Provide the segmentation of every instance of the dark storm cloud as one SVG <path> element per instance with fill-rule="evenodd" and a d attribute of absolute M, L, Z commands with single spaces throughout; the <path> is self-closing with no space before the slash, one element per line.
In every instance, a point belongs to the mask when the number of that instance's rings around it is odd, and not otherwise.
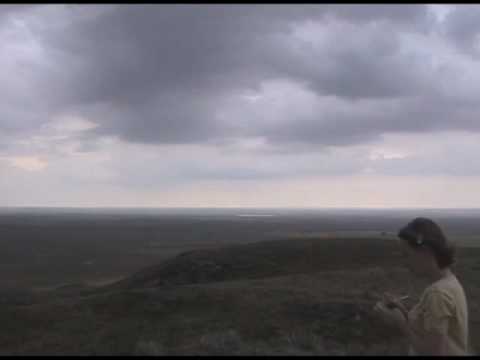
<path fill-rule="evenodd" d="M 423 31 L 430 20 L 426 7 L 422 5 L 349 5 L 298 5 L 215 5 L 124 5 L 110 8 L 98 16 L 77 19 L 64 27 L 45 27 L 38 32 L 47 46 L 62 56 L 57 78 L 63 84 L 62 91 L 55 91 L 61 96 L 63 109 L 91 109 L 87 113 L 102 125 L 93 133 L 118 135 L 129 141 L 169 143 L 196 142 L 226 135 L 234 136 L 230 127 L 217 121 L 216 112 L 224 97 L 248 89 L 258 89 L 262 81 L 280 78 L 287 78 L 307 83 L 318 93 L 350 98 L 401 96 L 424 87 L 411 62 L 398 58 L 394 31 L 376 35 L 368 44 L 370 48 L 354 47 L 323 54 L 306 51 L 299 53 L 281 41 L 291 33 L 292 25 L 310 21 L 340 19 L 345 22 L 366 25 L 380 21 L 396 29 Z M 69 7 L 69 14 L 74 18 L 80 7 Z M 347 41 L 351 34 L 343 34 L 342 40 Z M 329 40 L 334 41 L 336 34 L 332 33 Z M 399 77 L 391 77 L 393 70 Z"/>
<path fill-rule="evenodd" d="M 122 103 L 114 104 L 110 106 L 84 111 L 87 116 L 94 119 L 101 113 L 101 126 L 82 135 L 87 138 L 93 134 L 100 136 L 113 134 L 134 142 L 171 144 L 180 143 L 195 143 L 200 142 L 223 133 L 229 130 L 222 123 L 214 121 L 215 105 L 215 98 L 197 95 L 187 91 L 179 93 L 174 92 L 161 94 L 155 98 L 150 98 L 149 101 L 139 102 L 135 105 Z"/>
<path fill-rule="evenodd" d="M 400 43 L 398 31 L 392 30 L 392 24 L 385 24 L 363 34 L 353 34 L 351 32 L 363 29 L 338 27 L 331 30 L 327 37 L 327 43 L 322 46 L 316 47 L 298 39 L 294 42 L 281 44 L 270 53 L 270 64 L 276 68 L 280 74 L 286 75 L 298 81 L 305 82 L 315 92 L 322 95 L 332 95 L 353 100 L 365 98 L 384 98 L 412 96 L 431 91 L 431 85 L 425 75 L 421 62 L 426 60 L 411 55 L 407 56 L 402 56 L 399 51 Z"/>
<path fill-rule="evenodd" d="M 346 146 L 380 139 L 381 135 L 387 133 L 424 133 L 463 129 L 468 129 L 472 131 L 480 131 L 480 126 L 477 115 L 480 109 L 478 104 L 467 103 L 440 97 L 422 97 L 397 101 L 391 101 L 376 103 L 367 111 L 362 111 L 362 102 L 347 111 L 343 110 L 324 112 L 320 111 L 314 116 L 302 119 L 302 122 L 293 122 L 264 128 L 259 131 L 273 143 L 282 144 L 286 146 L 296 146 L 296 144 L 309 144 L 313 146 Z"/>
<path fill-rule="evenodd" d="M 455 7 L 446 17 L 443 29 L 454 45 L 460 49 L 472 55 L 479 56 L 480 54 L 480 5 L 476 4 L 460 4 Z"/>
<path fill-rule="evenodd" d="M 102 16 L 80 21 L 75 25 L 51 35 L 50 41 L 64 51 L 79 57 L 80 67 L 73 79 L 76 85 L 73 89 L 74 101 L 89 102 L 110 101 L 126 103 L 143 102 L 163 91 L 174 92 L 183 89 L 196 89 L 205 93 L 220 88 L 255 86 L 261 81 L 270 77 L 284 76 L 284 69 L 276 69 L 268 55 L 269 50 L 275 50 L 268 42 L 272 34 L 287 34 L 292 23 L 323 18 L 327 15 L 335 15 L 352 21 L 365 22 L 382 19 L 413 24 L 417 24 L 426 16 L 425 7 L 416 5 L 403 7 L 387 6 L 374 7 L 366 6 L 290 6 L 286 5 L 270 6 L 254 6 L 159 5 L 127 6 L 116 8 Z M 352 54 L 345 53 L 343 61 L 347 60 Z M 363 69 L 356 66 L 352 72 Z M 343 69 L 353 64 L 346 63 Z"/>
<path fill-rule="evenodd" d="M 16 4 L 0 4 L 0 21 L 4 20 L 6 18 L 10 15 L 26 10 L 27 10 L 32 7 L 32 5 Z"/>
<path fill-rule="evenodd" d="M 427 24 L 433 20 L 427 11 L 427 7 L 422 4 L 407 5 L 395 4 L 377 4 L 373 6 L 362 4 L 339 5 L 327 5 L 330 11 L 336 15 L 347 19 L 351 21 L 360 23 L 372 21 L 387 20 L 398 24 L 413 25 L 418 26 L 423 29 Z"/>
<path fill-rule="evenodd" d="M 116 135 L 128 141 L 143 143 L 201 143 L 224 137 L 249 136 L 263 136 L 273 143 L 300 143 L 327 145 L 346 145 L 371 140 L 384 132 L 401 131 L 425 131 L 449 128 L 477 128 L 472 116 L 477 109 L 474 101 L 466 106 L 440 92 L 442 74 L 425 66 L 431 59 L 402 49 L 401 35 L 409 33 L 427 34 L 436 24 L 426 5 L 153 5 L 63 6 L 61 14 L 65 20 L 60 22 L 51 14 L 38 12 L 38 21 L 31 25 L 34 36 L 42 45 L 51 66 L 37 65 L 29 99 L 31 103 L 28 113 L 35 114 L 35 119 L 26 120 L 28 116 L 19 112 L 8 117 L 25 124 L 37 123 L 57 113 L 78 113 L 99 124 L 98 128 L 86 132 L 84 136 Z M 274 122 L 252 124 L 249 129 L 230 123 L 223 107 L 231 98 L 247 91 L 259 91 L 263 82 L 284 79 L 302 84 L 319 96 L 334 96 L 352 104 L 348 112 L 341 108 L 324 111 L 319 107 L 315 115 L 297 117 L 287 111 L 284 115 L 289 120 L 278 125 Z M 324 24 L 319 30 L 324 39 L 323 43 L 292 37 L 295 27 L 309 22 Z M 450 34 L 467 39 L 473 35 L 450 19 Z M 363 109 L 363 101 L 376 101 L 380 103 Z M 0 126 L 12 128 L 12 121 L 2 119 Z M 236 111 L 241 122 L 243 103 L 239 103 Z"/>

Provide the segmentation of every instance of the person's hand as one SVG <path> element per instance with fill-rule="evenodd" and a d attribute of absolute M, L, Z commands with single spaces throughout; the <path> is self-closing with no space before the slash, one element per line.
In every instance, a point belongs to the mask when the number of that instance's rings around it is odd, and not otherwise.
<path fill-rule="evenodd" d="M 384 293 L 383 296 L 383 302 L 387 307 L 391 309 L 394 308 L 398 308 L 403 313 L 406 318 L 409 310 L 406 307 L 402 302 L 399 297 L 395 297 L 395 296 L 389 293 Z"/>
<path fill-rule="evenodd" d="M 398 307 L 390 308 L 387 305 L 384 301 L 378 301 L 374 308 L 374 311 L 381 320 L 388 325 L 397 329 L 402 330 L 406 326 L 407 320 L 403 312 Z"/>

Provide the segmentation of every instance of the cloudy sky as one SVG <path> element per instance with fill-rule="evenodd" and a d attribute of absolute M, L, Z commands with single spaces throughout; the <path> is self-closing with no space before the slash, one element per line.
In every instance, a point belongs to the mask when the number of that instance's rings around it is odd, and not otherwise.
<path fill-rule="evenodd" d="M 480 5 L 426 5 L 0 5 L 0 202 L 0 206 L 29 206 L 332 207 L 480 207 Z"/>

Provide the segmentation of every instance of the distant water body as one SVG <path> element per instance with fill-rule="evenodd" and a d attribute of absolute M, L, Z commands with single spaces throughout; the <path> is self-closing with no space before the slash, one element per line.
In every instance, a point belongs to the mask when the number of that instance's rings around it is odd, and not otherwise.
<path fill-rule="evenodd" d="M 273 217 L 278 215 L 270 214 L 238 214 L 235 216 L 242 217 Z"/>
<path fill-rule="evenodd" d="M 28 226 L 45 227 L 69 226 L 88 227 L 97 226 L 114 229 L 141 229 L 147 231 L 157 228 L 159 233 L 163 231 L 181 233 L 187 237 L 194 233 L 201 233 L 208 237 L 217 232 L 219 238 L 232 237 L 232 232 L 249 232 L 244 238 L 252 239 L 259 234 L 336 232 L 369 231 L 395 233 L 399 227 L 416 217 L 429 217 L 438 222 L 448 234 L 480 237 L 480 209 L 424 209 L 412 208 L 408 209 L 336 208 L 170 208 L 112 208 L 36 207 L 0 207 L 0 226 L 20 228 Z"/>

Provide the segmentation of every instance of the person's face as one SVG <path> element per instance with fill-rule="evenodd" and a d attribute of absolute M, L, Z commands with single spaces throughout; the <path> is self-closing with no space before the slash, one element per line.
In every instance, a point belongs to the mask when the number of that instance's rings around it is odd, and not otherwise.
<path fill-rule="evenodd" d="M 399 240 L 400 244 L 402 255 L 405 260 L 407 266 L 409 270 L 416 274 L 420 275 L 424 273 L 424 269 L 426 262 L 424 251 L 420 250 L 416 250 L 411 247 L 405 240 Z"/>

